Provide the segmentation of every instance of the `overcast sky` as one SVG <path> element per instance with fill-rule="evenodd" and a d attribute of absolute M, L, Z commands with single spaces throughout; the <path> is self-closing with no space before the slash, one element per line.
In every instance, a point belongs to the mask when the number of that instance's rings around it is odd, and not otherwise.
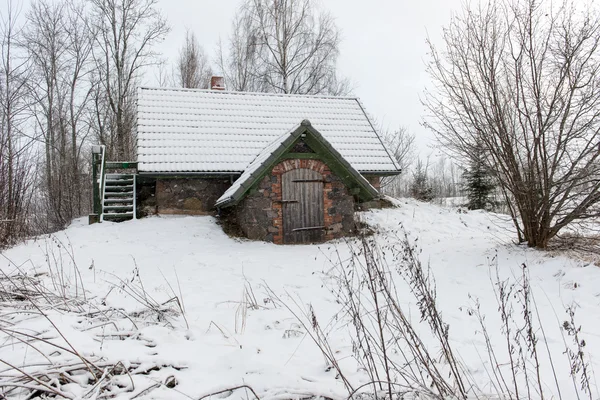
<path fill-rule="evenodd" d="M 433 151 L 426 146 L 432 142 L 432 135 L 419 125 L 423 109 L 418 99 L 428 81 L 424 66 L 427 49 L 425 42 L 427 35 L 439 43 L 442 26 L 447 24 L 452 14 L 460 9 L 461 0 L 321 0 L 321 6 L 333 15 L 342 33 L 341 56 L 338 63 L 341 74 L 351 79 L 355 87 L 354 94 L 358 96 L 377 122 L 390 129 L 406 126 L 417 135 L 421 155 L 425 156 Z M 193 30 L 209 55 L 213 56 L 219 36 L 224 40 L 230 35 L 231 20 L 241 0 L 158 0 L 171 25 L 172 29 L 163 50 L 170 60 L 174 59 L 183 40 L 186 28 Z"/>

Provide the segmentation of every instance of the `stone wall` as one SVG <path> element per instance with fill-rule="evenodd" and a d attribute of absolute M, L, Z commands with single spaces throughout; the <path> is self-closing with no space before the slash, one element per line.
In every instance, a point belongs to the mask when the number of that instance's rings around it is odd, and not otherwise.
<path fill-rule="evenodd" d="M 231 182 L 229 178 L 188 178 L 166 178 L 156 179 L 155 187 L 154 206 L 158 214 L 210 215 L 215 213 L 214 205 L 219 197 L 231 186 Z"/>
<path fill-rule="evenodd" d="M 222 221 L 228 233 L 241 235 L 253 240 L 262 240 L 279 244 L 283 244 L 283 221 L 281 185 L 283 173 L 293 169 L 302 168 L 311 169 L 323 175 L 324 181 L 324 210 L 325 240 L 330 240 L 354 234 L 355 227 L 355 200 L 343 182 L 321 160 L 307 159 L 293 159 L 279 162 L 237 206 L 221 210 Z M 139 177 L 138 182 L 138 215 L 142 216 L 156 213 L 194 215 L 209 215 L 215 213 L 214 205 L 219 197 L 231 186 L 230 178 L 153 178 Z M 369 182 L 379 189 L 379 177 L 369 177 Z"/>
<path fill-rule="evenodd" d="M 311 169 L 323 175 L 324 181 L 324 209 L 325 241 L 350 235 L 354 230 L 354 198 L 340 179 L 330 171 L 327 165 L 318 160 L 293 159 L 283 161 L 275 166 L 269 175 L 264 177 L 255 189 L 242 200 L 234 210 L 229 211 L 230 215 L 241 230 L 244 236 L 254 240 L 263 240 L 279 244 L 283 244 L 282 195 L 281 189 L 282 176 L 285 172 L 299 168 Z"/>
<path fill-rule="evenodd" d="M 136 200 L 137 216 L 138 218 L 155 214 L 157 213 L 156 194 L 156 183 L 157 179 L 138 175 L 136 179 Z"/>
<path fill-rule="evenodd" d="M 381 177 L 377 175 L 363 175 L 368 182 L 379 192 L 381 192 Z"/>
<path fill-rule="evenodd" d="M 361 203 L 357 205 L 357 210 L 362 211 L 373 209 L 380 209 L 385 207 L 387 203 L 381 199 L 375 199 L 370 201 Z M 377 175 L 363 175 L 376 190 L 381 194 L 381 177 Z"/>

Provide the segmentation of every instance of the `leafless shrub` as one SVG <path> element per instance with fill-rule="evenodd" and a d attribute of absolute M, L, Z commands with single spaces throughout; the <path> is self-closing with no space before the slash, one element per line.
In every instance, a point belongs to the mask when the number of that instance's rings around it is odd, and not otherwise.
<path fill-rule="evenodd" d="M 544 399 L 546 383 L 541 374 L 542 363 L 547 362 L 552 368 L 552 378 L 560 395 L 560 388 L 554 366 L 554 358 L 545 341 L 545 334 L 537 313 L 535 304 L 533 299 L 526 266 L 522 265 L 522 272 L 521 276 L 512 280 L 500 278 L 499 272 L 496 264 L 495 273 L 491 280 L 493 291 L 497 305 L 497 315 L 500 319 L 502 340 L 504 344 L 504 351 L 500 351 L 493 343 L 493 336 L 487 328 L 486 317 L 481 310 L 479 300 L 474 299 L 474 305 L 467 310 L 468 314 L 477 318 L 486 346 L 486 353 L 492 369 L 487 374 L 495 391 L 508 399 L 519 399 L 525 396 L 529 398 L 534 397 Z M 538 335 L 542 335 L 542 341 L 545 345 L 545 349 L 540 349 L 540 339 Z M 504 356 L 509 360 L 504 363 Z M 544 352 L 547 358 L 542 358 Z"/>
<path fill-rule="evenodd" d="M 333 275 L 337 283 L 334 292 L 351 329 L 354 356 L 369 377 L 369 384 L 360 386 L 348 380 L 336 359 L 336 355 L 311 306 L 301 307 L 297 300 L 288 295 L 285 301 L 272 294 L 276 301 L 285 306 L 297 318 L 328 361 L 343 378 L 350 398 L 360 395 L 385 399 L 406 398 L 444 399 L 491 398 L 507 399 L 563 397 L 555 360 L 565 355 L 552 352 L 546 340 L 546 330 L 539 316 L 526 265 L 522 266 L 520 275 L 509 279 L 501 279 L 497 266 L 491 281 L 497 305 L 497 312 L 486 318 L 478 299 L 472 299 L 474 305 L 466 309 L 468 315 L 476 318 L 480 326 L 478 333 L 484 337 L 487 361 L 484 365 L 489 381 L 484 391 L 469 373 L 471 369 L 460 360 L 450 341 L 450 325 L 444 321 L 437 297 L 435 280 L 430 270 L 422 265 L 419 259 L 420 249 L 404 234 L 395 238 L 392 244 L 380 246 L 376 237 L 360 237 L 358 241 L 348 242 L 351 253 L 349 258 L 331 259 Z M 591 396 L 592 390 L 590 370 L 585 352 L 586 342 L 581 336 L 581 328 L 574 322 L 574 308 L 567 308 L 568 318 L 563 325 L 566 336 L 572 338 L 572 344 L 565 343 L 571 373 L 577 395 Z M 400 300 L 399 292 L 410 293 L 419 312 L 419 322 L 412 322 L 409 311 Z M 492 317 L 498 317 L 501 328 L 500 336 L 486 327 Z M 556 393 L 550 394 L 550 384 L 555 386 Z"/>
<path fill-rule="evenodd" d="M 364 367 L 373 371 L 371 380 L 403 384 L 406 388 L 430 398 L 449 396 L 456 398 L 466 398 L 467 391 L 462 374 L 462 367 L 454 355 L 448 340 L 449 326 L 444 323 L 436 305 L 436 296 L 432 278 L 424 271 L 413 248 L 405 237 L 398 248 L 385 249 L 392 251 L 394 264 L 390 267 L 382 249 L 376 244 L 376 238 L 360 238 L 360 243 L 352 249 L 352 260 L 340 271 L 340 295 L 342 304 L 351 304 L 346 309 L 357 334 L 356 346 L 358 359 L 366 360 Z M 440 357 L 432 355 L 423 341 L 424 332 L 412 322 L 399 301 L 398 288 L 394 272 L 403 277 L 417 301 L 421 315 L 421 321 L 426 323 L 441 349 Z M 387 384 L 387 396 L 392 399 L 396 392 L 392 384 Z M 379 391 L 385 386 L 379 383 Z"/>
<path fill-rule="evenodd" d="M 172 297 L 165 301 L 160 301 L 153 297 L 146 289 L 140 275 L 140 271 L 136 263 L 131 278 L 126 280 L 112 274 L 116 281 L 113 287 L 119 290 L 135 300 L 141 306 L 141 310 L 130 313 L 131 317 L 139 318 L 150 323 L 164 323 L 169 326 L 172 326 L 172 319 L 180 315 L 184 316 L 185 323 L 189 326 L 186 319 L 182 299 L 171 289 Z"/>
<path fill-rule="evenodd" d="M 351 336 L 355 358 L 369 377 L 368 385 L 354 385 L 345 375 L 338 362 L 336 353 L 329 342 L 328 335 L 322 328 L 312 306 L 302 307 L 298 301 L 288 294 L 286 302 L 272 293 L 272 297 L 290 311 L 301 324 L 313 341 L 319 348 L 330 366 L 335 369 L 344 383 L 350 398 L 363 397 L 365 388 L 371 388 L 367 397 L 394 399 L 409 396 L 426 399 L 467 398 L 467 389 L 463 374 L 463 368 L 454 355 L 448 340 L 448 325 L 444 323 L 436 307 L 435 294 L 431 279 L 424 274 L 418 259 L 411 259 L 412 265 L 403 267 L 402 273 L 418 298 L 422 312 L 422 319 L 442 346 L 441 355 L 433 355 L 423 340 L 425 332 L 413 323 L 399 301 L 398 289 L 394 276 L 398 277 L 395 268 L 390 268 L 383 250 L 377 246 L 375 237 L 360 237 L 358 242 L 349 242 L 351 254 L 348 259 L 331 259 L 338 285 L 334 292 L 353 331 Z M 408 253 L 398 252 L 393 258 L 400 263 L 416 255 L 411 248 L 401 248 Z"/>
<path fill-rule="evenodd" d="M 588 220 L 600 216 L 600 153 L 597 148 L 600 138 L 598 111 L 600 104 L 600 68 L 600 14 L 596 4 L 567 0 L 556 3 L 527 0 L 493 0 L 483 3 L 465 3 L 463 8 L 443 31 L 443 46 L 439 48 L 430 41 L 427 69 L 433 81 L 432 90 L 426 93 L 423 101 L 428 113 L 424 124 L 435 133 L 443 150 L 467 161 L 477 150 L 483 153 L 486 165 L 499 185 L 509 207 L 520 240 L 533 247 L 546 248 L 550 240 L 573 222 Z"/>
<path fill-rule="evenodd" d="M 242 299 L 239 303 L 236 309 L 235 318 L 235 329 L 236 333 L 243 333 L 245 330 L 247 318 L 248 310 L 256 310 L 260 308 L 259 304 L 254 293 L 251 283 L 246 279 L 243 292 Z"/>
<path fill-rule="evenodd" d="M 575 388 L 577 388 L 576 382 L 576 378 L 579 377 L 580 388 L 583 393 L 588 395 L 590 400 L 593 398 L 593 394 L 591 384 L 591 373 L 585 352 L 586 342 L 581 336 L 581 326 L 578 325 L 575 320 L 575 306 L 570 306 L 565 310 L 569 318 L 563 322 L 563 328 L 564 330 L 572 340 L 575 347 L 574 349 L 567 345 L 565 350 L 569 358 L 571 365 L 571 374 Z"/>

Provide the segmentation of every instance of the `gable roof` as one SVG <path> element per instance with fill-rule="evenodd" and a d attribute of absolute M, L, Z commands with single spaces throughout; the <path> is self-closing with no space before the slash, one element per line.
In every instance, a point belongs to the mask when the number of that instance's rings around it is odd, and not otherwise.
<path fill-rule="evenodd" d="M 398 174 L 399 169 L 380 139 L 358 99 L 353 98 L 216 91 L 193 89 L 139 88 L 137 103 L 137 159 L 139 172 L 169 172 L 198 173 L 223 172 L 242 173 L 264 148 L 300 121 L 308 118 L 313 125 L 342 155 L 357 171 L 387 174 Z"/>
<path fill-rule="evenodd" d="M 373 200 L 380 193 L 356 170 L 344 158 L 311 124 L 307 119 L 290 131 L 280 136 L 262 150 L 248 166 L 244 172 L 215 203 L 215 207 L 228 207 L 237 204 L 255 184 L 259 182 L 275 165 L 294 145 L 301 138 L 311 144 L 311 148 L 323 158 L 325 162 L 347 186 L 358 189 L 358 196 L 365 201 Z"/>
<path fill-rule="evenodd" d="M 302 137 L 310 146 L 314 150 L 324 159 L 325 162 L 347 186 L 357 189 L 359 197 L 365 201 L 371 200 L 377 197 L 379 193 L 359 172 L 355 170 L 333 146 L 314 128 L 308 120 L 304 120 L 300 125 L 278 138 L 266 147 L 258 155 L 248 166 L 244 172 L 222 196 L 216 202 L 215 207 L 227 207 L 237 204 L 253 186 L 269 172 L 275 165 L 294 145 Z"/>

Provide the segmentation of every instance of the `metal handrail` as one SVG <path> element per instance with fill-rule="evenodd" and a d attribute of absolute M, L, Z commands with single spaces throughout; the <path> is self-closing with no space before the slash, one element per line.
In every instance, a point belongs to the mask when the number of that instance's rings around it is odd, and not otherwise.
<path fill-rule="evenodd" d="M 136 199 L 137 195 L 136 190 L 136 174 L 133 174 L 133 220 L 135 220 L 137 219 L 136 212 L 136 203 L 137 203 Z"/>
<path fill-rule="evenodd" d="M 104 214 L 104 204 L 105 192 L 104 194 L 105 186 L 105 171 L 104 173 L 105 165 L 105 145 L 101 145 L 102 152 L 101 163 L 100 176 L 98 184 L 99 184 L 99 192 L 101 201 L 100 206 L 100 222 L 102 222 Z"/>

